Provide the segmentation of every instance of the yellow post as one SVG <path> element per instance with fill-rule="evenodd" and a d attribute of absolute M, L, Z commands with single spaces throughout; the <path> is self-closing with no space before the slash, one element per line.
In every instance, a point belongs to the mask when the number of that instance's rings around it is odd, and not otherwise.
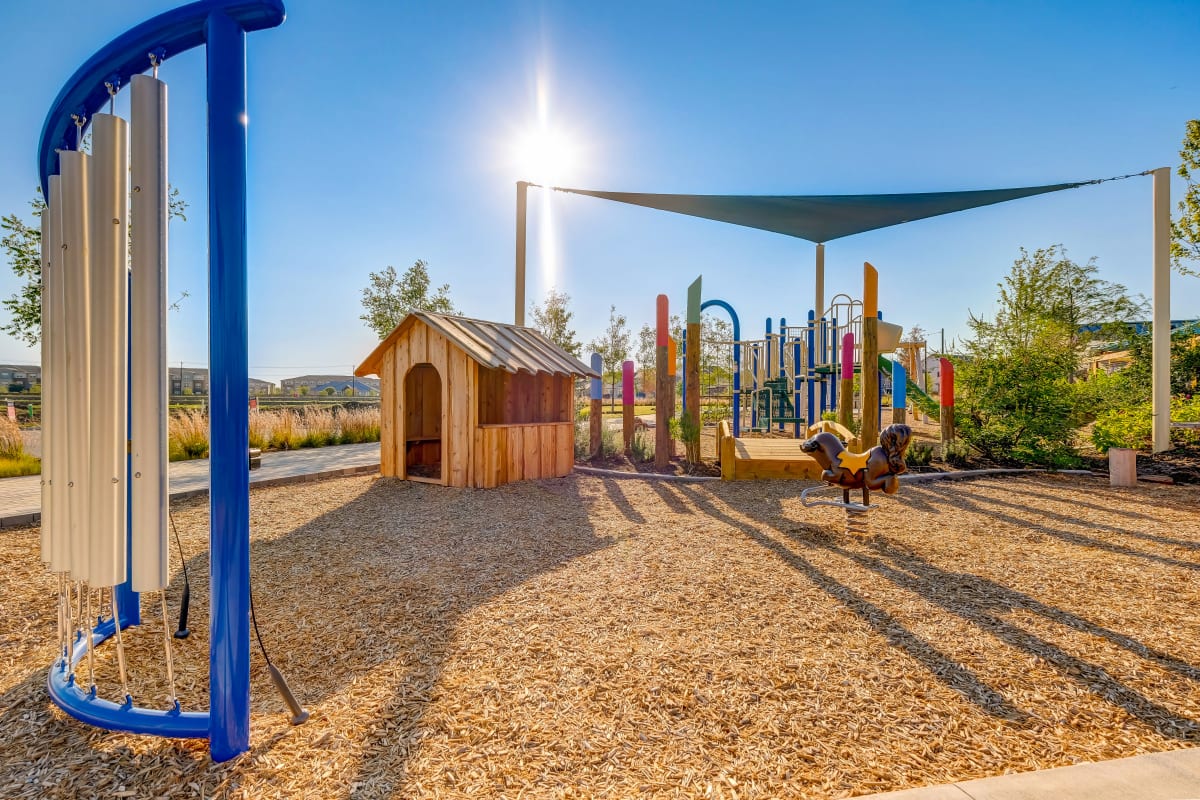
<path fill-rule="evenodd" d="M 864 262 L 864 281 L 861 352 L 862 422 L 859 438 L 864 448 L 873 447 L 878 441 L 880 420 L 879 415 L 878 326 L 878 272 L 871 264 Z"/>

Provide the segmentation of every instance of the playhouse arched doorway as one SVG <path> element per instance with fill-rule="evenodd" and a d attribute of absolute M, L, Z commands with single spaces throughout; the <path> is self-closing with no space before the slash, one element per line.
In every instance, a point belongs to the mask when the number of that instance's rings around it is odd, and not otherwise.
<path fill-rule="evenodd" d="M 428 363 L 420 363 L 412 367 L 406 374 L 404 384 L 404 427 L 403 434 L 405 445 L 404 477 L 413 480 L 443 483 L 442 462 L 443 458 L 442 423 L 442 379 L 435 367 Z"/>

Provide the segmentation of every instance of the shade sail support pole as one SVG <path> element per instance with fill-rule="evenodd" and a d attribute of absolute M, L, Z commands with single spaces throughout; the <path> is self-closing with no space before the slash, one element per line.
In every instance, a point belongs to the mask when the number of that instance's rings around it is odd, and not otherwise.
<path fill-rule="evenodd" d="M 1152 343 L 1152 451 L 1158 453 L 1170 448 L 1170 269 L 1170 167 L 1161 167 L 1153 170 L 1153 258 Z"/>

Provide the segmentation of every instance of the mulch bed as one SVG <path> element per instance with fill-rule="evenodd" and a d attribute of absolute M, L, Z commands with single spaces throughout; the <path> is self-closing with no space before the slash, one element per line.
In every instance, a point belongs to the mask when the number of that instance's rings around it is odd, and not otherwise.
<path fill-rule="evenodd" d="M 53 580 L 39 563 L 36 528 L 0 533 L 0 798 L 410 798 L 841 797 L 1193 746 L 1200 740 L 1200 628 L 1192 622 L 1200 597 L 1200 487 L 1147 485 L 1113 490 L 1103 478 L 1052 476 L 906 486 L 872 513 L 872 536 L 848 538 L 839 509 L 800 506 L 802 482 L 672 483 L 576 477 L 467 490 L 360 477 L 252 490 L 252 553 L 259 624 L 273 659 L 311 713 L 308 724 L 292 728 L 256 651 L 253 658 L 251 752 L 223 765 L 210 763 L 204 743 L 129 736 L 95 730 L 65 717 L 49 704 L 43 684 L 54 649 Z M 184 707 L 206 707 L 207 506 L 193 499 L 172 504 L 193 579 L 192 637 L 177 646 L 176 665 Z M 128 635 L 134 696 L 149 704 L 165 695 L 157 624 Z M 113 648 L 106 643 L 100 659 L 101 694 L 117 693 Z M 172 614 L 183 584 L 173 559 Z"/>

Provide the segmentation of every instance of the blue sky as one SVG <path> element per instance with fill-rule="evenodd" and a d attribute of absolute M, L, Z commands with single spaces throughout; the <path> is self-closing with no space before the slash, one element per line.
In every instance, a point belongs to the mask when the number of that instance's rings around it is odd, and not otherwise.
<path fill-rule="evenodd" d="M 372 349 L 376 339 L 358 318 L 368 273 L 426 258 L 436 283 L 449 283 L 456 306 L 470 316 L 511 322 L 513 300 L 514 182 L 532 175 L 513 158 L 521 137 L 542 118 L 570 144 L 574 162 L 560 182 L 584 188 L 655 192 L 830 194 L 995 188 L 1084 180 L 1176 165 L 1186 120 L 1200 115 L 1200 17 L 1195 2 L 708 3 L 444 2 L 434 3 L 292 0 L 284 26 L 249 36 L 251 375 L 271 380 L 307 372 L 346 372 Z M 586 198 L 530 191 L 529 298 L 538 299 L 551 284 L 571 294 L 577 333 L 586 342 L 601 331 L 613 303 L 635 329 L 653 320 L 655 295 L 665 291 L 680 311 L 691 279 L 703 273 L 705 297 L 727 299 L 739 312 L 747 335 L 761 331 L 765 317 L 802 319 L 812 304 L 813 244 L 788 237 Z M 1150 296 L 1150 178 L 1137 178 L 1028 199 L 838 240 L 827 245 L 827 292 L 859 295 L 863 260 L 880 269 L 881 307 L 889 320 L 961 337 L 969 311 L 986 314 L 1018 250 L 1062 243 L 1077 261 L 1094 257 L 1103 277 Z M 0 212 L 24 211 L 36 185 L 36 145 L 47 110 L 69 74 L 108 40 L 174 3 L 153 0 L 72 4 L 69 14 L 49 14 L 41 0 L 5 0 L 0 5 L 0 71 L 8 75 L 0 124 Z M 190 295 L 170 317 L 170 362 L 201 365 L 207 362 L 205 113 L 202 51 L 169 58 L 159 74 L 170 84 L 171 179 L 191 205 L 188 222 L 171 226 L 171 296 Z M 1173 317 L 1200 317 L 1200 279 L 1173 276 Z M 38 353 L 4 337 L 0 362 L 36 362 Z M 11 295 L 17 284 L 3 269 L 0 295 Z"/>

